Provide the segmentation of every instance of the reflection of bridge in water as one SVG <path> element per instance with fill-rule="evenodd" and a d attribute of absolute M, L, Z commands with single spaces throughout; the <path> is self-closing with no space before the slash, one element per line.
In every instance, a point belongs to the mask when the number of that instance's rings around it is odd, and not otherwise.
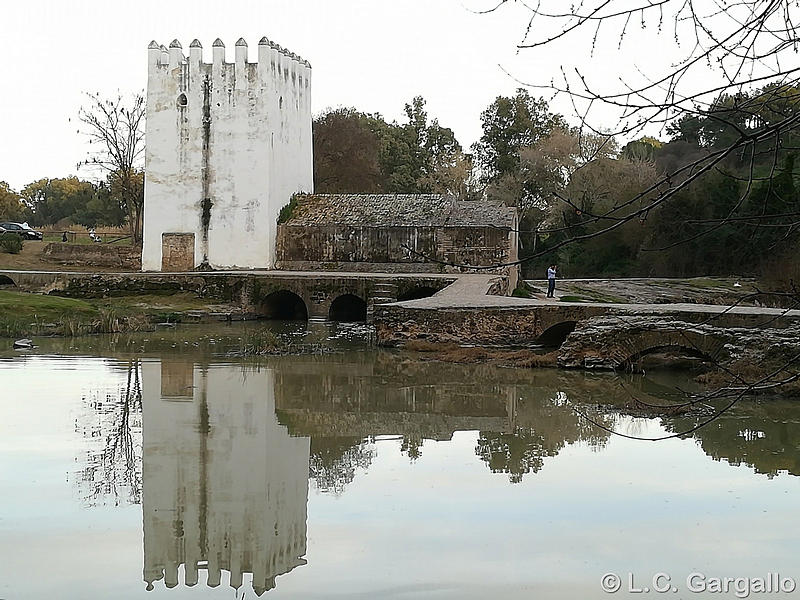
<path fill-rule="evenodd" d="M 506 474 L 513 484 L 542 469 L 549 459 L 571 444 L 581 443 L 602 449 L 610 436 L 579 417 L 566 400 L 574 401 L 610 427 L 618 417 L 596 405 L 622 403 L 626 396 L 615 375 L 586 378 L 567 373 L 410 361 L 401 353 L 363 352 L 335 355 L 270 357 L 252 364 L 215 364 L 191 355 L 142 361 L 144 577 L 150 590 L 161 579 L 168 588 L 183 583 L 190 586 L 200 583 L 203 570 L 207 585 L 218 586 L 228 576 L 234 589 L 251 582 L 258 595 L 275 586 L 275 578 L 305 564 L 307 503 L 310 477 L 320 491 L 342 492 L 360 469 L 368 468 L 374 455 L 373 438 L 383 434 L 403 436 L 401 448 L 413 460 L 420 456 L 424 439 L 448 440 L 458 431 L 478 431 L 475 453 L 493 472 Z M 762 405 L 733 412 L 719 421 L 720 428 L 704 428 L 693 434 L 710 456 L 772 475 L 785 470 L 796 475 L 800 454 L 790 450 L 800 428 Z M 643 398 L 657 399 L 665 388 L 636 389 Z M 665 424 L 668 429 L 683 430 L 691 422 L 682 417 Z"/>

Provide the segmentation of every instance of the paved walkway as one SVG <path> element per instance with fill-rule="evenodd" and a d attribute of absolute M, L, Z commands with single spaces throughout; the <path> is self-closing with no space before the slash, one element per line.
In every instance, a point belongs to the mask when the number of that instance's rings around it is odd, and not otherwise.
<path fill-rule="evenodd" d="M 551 305 L 560 306 L 604 307 L 643 314 L 659 314 L 681 312 L 710 315 L 723 313 L 749 315 L 783 316 L 793 318 L 800 318 L 800 310 L 791 310 L 750 306 L 738 306 L 730 307 L 722 305 L 685 303 L 655 304 L 619 304 L 592 302 L 562 302 L 557 299 L 538 297 L 529 299 L 486 294 L 497 276 L 476 274 L 459 275 L 453 284 L 441 290 L 431 297 L 397 303 L 398 306 L 420 309 L 432 309 L 509 308 L 520 308 Z"/>

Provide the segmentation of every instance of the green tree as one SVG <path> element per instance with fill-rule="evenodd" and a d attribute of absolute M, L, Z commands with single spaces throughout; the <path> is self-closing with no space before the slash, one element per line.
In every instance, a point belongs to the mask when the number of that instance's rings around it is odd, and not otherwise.
<path fill-rule="evenodd" d="M 8 183 L 4 181 L 0 181 L 0 221 L 19 221 L 23 219 L 23 213 L 25 208 L 21 196 L 11 189 Z"/>
<path fill-rule="evenodd" d="M 23 188 L 21 195 L 25 204 L 29 210 L 31 224 L 37 226 L 52 225 L 65 218 L 72 218 L 80 210 L 88 204 L 95 194 L 95 189 L 92 183 L 81 180 L 74 176 L 51 179 L 45 178 L 29 183 Z"/>
<path fill-rule="evenodd" d="M 597 238 L 590 235 L 608 226 L 609 222 L 600 217 L 621 206 L 630 204 L 632 210 L 647 201 L 647 197 L 639 198 L 639 192 L 657 181 L 660 174 L 652 162 L 602 156 L 587 162 L 573 172 L 566 186 L 558 193 L 560 200 L 549 207 L 546 228 L 551 232 L 544 237 L 542 249 L 559 245 L 555 258 L 562 268 L 562 272 L 570 276 L 625 275 L 634 274 L 643 240 L 646 236 L 646 221 L 640 220 L 626 222 Z M 589 238 L 560 246 L 564 241 L 585 236 Z M 538 261 L 534 269 L 540 271 L 543 267 L 543 261 Z M 553 257 L 547 257 L 547 262 L 552 262 Z"/>
<path fill-rule="evenodd" d="M 383 191 L 383 177 L 379 160 L 380 140 L 370 123 L 378 118 L 361 113 L 354 108 L 339 108 L 324 112 L 313 120 L 314 172 L 314 189 L 319 193 L 378 193 Z"/>
<path fill-rule="evenodd" d="M 462 150 L 451 129 L 441 126 L 436 118 L 429 122 L 424 99 L 419 95 L 404 107 L 407 122 L 402 124 L 373 121 L 373 128 L 381 139 L 380 162 L 384 178 L 384 190 L 391 193 L 455 193 L 462 187 L 464 180 L 459 178 L 459 174 L 466 171 Z"/>
<path fill-rule="evenodd" d="M 127 210 L 119 196 L 112 193 L 110 182 L 106 181 L 96 186 L 92 198 L 83 206 L 78 209 L 71 217 L 74 222 L 87 227 L 110 226 L 118 227 L 125 224 L 127 216 Z"/>
<path fill-rule="evenodd" d="M 365 114 L 354 108 L 343 108 L 330 110 L 317 117 L 314 122 L 315 189 L 322 193 L 447 193 L 465 197 L 469 194 L 472 170 L 470 157 L 465 156 L 451 129 L 440 125 L 437 119 L 429 119 L 423 98 L 418 96 L 405 106 L 405 123 L 388 122 L 379 114 Z"/>
<path fill-rule="evenodd" d="M 632 141 L 624 146 L 621 153 L 623 157 L 630 160 L 653 161 L 656 151 L 663 147 L 663 143 L 658 139 L 648 136 L 644 136 L 636 140 Z"/>
<path fill-rule="evenodd" d="M 561 116 L 550 112 L 547 102 L 542 98 L 535 99 L 526 89 L 517 89 L 516 95 L 512 97 L 499 96 L 481 115 L 483 133 L 480 140 L 472 147 L 476 165 L 481 171 L 481 178 L 486 183 L 494 183 L 506 175 L 516 175 L 520 168 L 520 151 L 524 148 L 530 147 L 548 136 L 556 129 L 568 130 L 565 120 Z"/>

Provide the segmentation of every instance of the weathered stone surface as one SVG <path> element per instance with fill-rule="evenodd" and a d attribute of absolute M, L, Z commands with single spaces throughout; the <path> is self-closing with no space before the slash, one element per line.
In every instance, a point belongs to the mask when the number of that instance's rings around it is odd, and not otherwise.
<path fill-rule="evenodd" d="M 301 260 L 292 260 L 288 261 L 280 261 L 276 264 L 278 269 L 286 271 L 313 271 L 333 273 L 338 272 L 383 273 L 438 273 L 455 272 L 455 270 L 446 268 L 436 263 L 410 262 L 406 263 L 340 262 Z"/>
<path fill-rule="evenodd" d="M 234 62 L 226 62 L 224 44 L 218 39 L 212 48 L 212 64 L 204 62 L 201 44 L 192 44 L 187 58 L 177 46 L 164 53 L 156 47 L 149 49 L 146 118 L 147 141 L 143 246 L 143 266 L 146 271 L 158 271 L 162 266 L 162 234 L 179 232 L 195 234 L 194 263 L 190 269 L 207 263 L 211 268 L 273 268 L 275 259 L 276 222 L 281 209 L 296 191 L 313 189 L 311 69 L 305 60 L 268 44 L 258 46 L 256 63 L 248 61 L 247 46 L 236 44 Z"/>
<path fill-rule="evenodd" d="M 309 317 L 328 318 L 331 305 L 340 296 L 353 295 L 371 305 L 373 296 L 385 298 L 385 288 L 379 284 L 392 284 L 397 296 L 404 296 L 421 288 L 437 291 L 454 282 L 453 277 L 443 275 L 315 273 L 261 272 L 130 273 L 77 273 L 0 271 L 3 276 L 9 278 L 20 290 L 73 297 L 89 298 L 146 294 L 153 295 L 191 292 L 212 302 L 220 301 L 239 305 L 247 313 L 267 314 L 261 311 L 272 293 L 287 291 L 298 296 L 305 305 Z"/>
<path fill-rule="evenodd" d="M 749 360 L 754 364 L 783 362 L 800 353 L 800 322 L 781 328 L 769 326 L 761 327 L 727 327 L 713 320 L 698 323 L 662 316 L 609 315 L 594 317 L 581 321 L 559 350 L 558 363 L 560 367 L 615 370 L 628 367 L 641 357 L 655 351 L 675 349 L 724 365 Z"/>
<path fill-rule="evenodd" d="M 499 265 L 514 260 L 516 254 L 516 237 L 511 230 L 485 226 L 455 227 L 409 226 L 376 227 L 341 225 L 337 224 L 301 226 L 291 224 L 278 227 L 277 256 L 279 268 L 295 268 L 305 262 L 312 269 L 338 266 L 347 271 L 352 263 L 357 269 L 381 271 L 396 267 L 405 271 L 452 272 L 468 271 L 470 265 L 481 266 Z M 496 272 L 504 271 L 504 267 L 497 267 Z M 450 265 L 465 265 L 458 268 Z"/>
<path fill-rule="evenodd" d="M 141 252 L 139 248 L 131 246 L 118 246 L 106 244 L 74 244 L 54 242 L 47 244 L 43 250 L 43 255 L 49 259 L 67 265 L 112 267 L 127 270 L 139 270 L 141 266 Z"/>
<path fill-rule="evenodd" d="M 725 364 L 788 360 L 792 352 L 800 354 L 800 312 L 766 308 L 679 304 L 669 306 L 547 302 L 489 295 L 490 281 L 474 275 L 465 275 L 443 291 L 429 298 L 376 307 L 374 320 L 379 345 L 398 346 L 412 340 L 478 345 L 563 344 L 559 351 L 558 364 L 563 367 L 598 369 L 620 369 L 628 366 L 644 355 L 661 349 L 678 348 L 698 356 Z"/>
<path fill-rule="evenodd" d="M 444 228 L 453 227 L 491 227 L 513 229 L 516 222 L 515 210 L 502 204 L 489 201 L 460 201 L 451 196 L 439 194 L 314 194 L 298 196 L 297 206 L 287 224 L 297 226 L 328 226 L 332 225 L 369 228 L 422 227 Z"/>
<path fill-rule="evenodd" d="M 293 214 L 286 223 L 279 225 L 276 248 L 277 266 L 282 269 L 350 270 L 396 272 L 469 272 L 473 266 L 485 267 L 513 262 L 517 257 L 516 213 L 514 209 L 486 201 L 460 201 L 442 195 L 299 195 Z M 509 272 L 515 286 L 518 268 L 497 266 L 492 272 L 504 273 Z"/>
<path fill-rule="evenodd" d="M 565 307 L 540 305 L 533 309 L 526 307 L 495 307 L 439 309 L 413 308 L 413 302 L 375 307 L 375 322 L 378 343 L 385 346 L 398 346 L 410 340 L 422 339 L 439 343 L 457 343 L 501 345 L 532 344 L 549 328 L 562 323 L 576 321 L 587 317 L 587 312 L 581 307 Z"/>

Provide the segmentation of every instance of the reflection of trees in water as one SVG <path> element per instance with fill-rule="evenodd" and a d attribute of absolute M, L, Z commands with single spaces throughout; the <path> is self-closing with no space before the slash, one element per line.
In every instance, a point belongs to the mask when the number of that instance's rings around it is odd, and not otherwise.
<path fill-rule="evenodd" d="M 580 442 L 586 443 L 595 450 L 605 447 L 610 434 L 596 427 L 568 408 L 566 396 L 560 391 L 556 396 L 548 400 L 520 399 L 516 405 L 513 433 L 480 431 L 475 452 L 487 465 L 493 473 L 508 473 L 511 484 L 521 482 L 525 474 L 538 472 L 543 468 L 545 458 L 556 456 L 565 446 Z M 609 427 L 613 426 L 613 415 L 594 414 L 592 418 Z"/>
<path fill-rule="evenodd" d="M 341 494 L 347 484 L 352 482 L 358 469 L 366 470 L 370 465 L 376 453 L 374 445 L 371 441 L 353 437 L 312 437 L 310 445 L 309 476 L 313 479 L 318 490 L 335 494 Z"/>
<path fill-rule="evenodd" d="M 409 458 L 413 462 L 420 458 L 422 454 L 423 439 L 419 436 L 413 435 L 404 435 L 401 444 L 401 453 L 405 453 Z"/>
<path fill-rule="evenodd" d="M 96 391 L 83 398 L 85 412 L 76 422 L 76 431 L 89 439 L 85 467 L 77 473 L 77 487 L 86 504 L 95 505 L 107 498 L 112 498 L 115 504 L 125 501 L 135 504 L 141 503 L 142 485 L 142 396 L 140 377 L 139 361 L 135 359 L 128 364 L 126 383 L 112 393 L 106 393 L 104 398 L 100 399 L 102 392 Z"/>
<path fill-rule="evenodd" d="M 764 474 L 771 478 L 783 472 L 800 477 L 800 421 L 796 416 L 796 400 L 754 400 L 746 403 L 740 403 L 735 410 L 727 413 L 710 425 L 702 428 L 692 434 L 706 454 L 717 461 L 725 461 L 734 466 L 746 465 L 757 473 Z M 684 431 L 695 424 L 697 417 L 673 419 L 664 424 L 669 431 Z"/>
<path fill-rule="evenodd" d="M 530 428 L 518 428 L 512 433 L 488 432 L 480 432 L 476 450 L 476 454 L 486 462 L 493 473 L 509 473 L 509 480 L 513 483 L 519 483 L 525 474 L 532 472 L 536 473 L 542 468 L 544 456 L 554 456 L 544 448 L 543 438 Z"/>

